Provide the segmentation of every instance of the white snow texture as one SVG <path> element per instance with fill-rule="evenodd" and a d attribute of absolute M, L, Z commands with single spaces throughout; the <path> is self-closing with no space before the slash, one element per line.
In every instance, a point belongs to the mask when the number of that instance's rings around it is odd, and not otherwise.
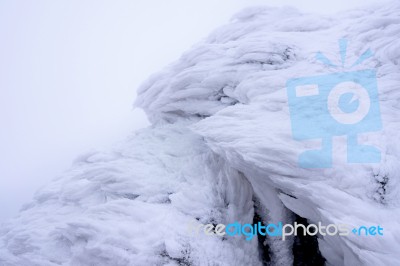
<path fill-rule="evenodd" d="M 384 228 L 384 236 L 318 236 L 319 249 L 327 265 L 400 265 L 400 143 L 400 5 L 398 1 L 383 5 L 341 13 L 333 17 L 299 13 L 296 9 L 259 7 L 247 9 L 236 15 L 229 24 L 218 29 L 207 38 L 193 47 L 177 61 L 151 77 L 140 88 L 136 105 L 144 109 L 152 123 L 151 127 L 138 132 L 109 152 L 98 152 L 81 156 L 69 171 L 38 192 L 33 201 L 25 206 L 18 216 L 2 225 L 0 231 L 0 265 L 10 266 L 53 265 L 263 265 L 260 242 L 256 238 L 247 242 L 244 236 L 224 237 L 191 234 L 186 227 L 191 223 L 253 223 L 256 211 L 265 224 L 274 222 L 293 223 L 296 215 L 306 218 L 309 223 L 363 225 L 379 225 Z M 340 65 L 338 40 L 343 38 L 348 41 L 346 60 L 350 66 L 368 48 L 375 54 L 352 70 L 376 69 L 377 74 L 382 131 L 360 135 L 358 140 L 378 146 L 382 153 L 382 162 L 371 164 L 351 164 L 346 162 L 346 138 L 334 138 L 332 168 L 305 169 L 298 166 L 298 155 L 313 146 L 311 142 L 293 140 L 285 82 L 291 78 L 333 73 L 339 70 L 315 60 L 315 54 L 321 50 L 334 64 Z M 270 236 L 265 242 L 269 247 L 269 265 L 293 265 L 293 238 L 285 241 Z"/>

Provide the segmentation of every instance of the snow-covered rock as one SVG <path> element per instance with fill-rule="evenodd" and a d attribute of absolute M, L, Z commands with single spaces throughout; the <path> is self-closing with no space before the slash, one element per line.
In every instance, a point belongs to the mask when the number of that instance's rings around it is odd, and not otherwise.
<path fill-rule="evenodd" d="M 329 265 L 400 265 L 400 166 L 399 162 L 400 100 L 400 2 L 393 3 L 341 13 L 335 16 L 320 16 L 301 13 L 291 8 L 250 8 L 234 16 L 231 23 L 218 29 L 172 64 L 148 79 L 139 90 L 137 105 L 145 110 L 154 125 L 129 138 L 111 152 L 100 152 L 83 156 L 77 160 L 71 170 L 37 193 L 35 199 L 14 219 L 3 225 L 0 231 L 0 264 L 9 265 L 263 265 L 303 265 L 293 250 L 297 240 L 293 238 L 284 241 L 273 237 L 248 241 L 241 237 L 223 237 L 190 234 L 186 227 L 192 223 L 253 223 L 257 218 L 266 223 L 292 223 L 301 216 L 310 223 L 345 224 L 353 227 L 379 225 L 384 228 L 384 236 L 328 236 L 318 235 L 319 250 Z M 333 143 L 333 165 L 329 168 L 301 168 L 298 164 L 299 154 L 319 145 L 312 142 L 293 140 L 286 84 L 289 79 L 349 71 L 376 69 L 382 130 L 360 135 L 359 141 L 372 144 L 381 150 L 381 163 L 346 163 L 346 137 L 335 137 Z M 346 60 L 342 67 L 338 41 L 345 38 L 347 42 Z M 351 69 L 352 64 L 370 48 L 374 55 Z M 331 67 L 323 58 L 315 59 L 319 51 L 339 67 Z"/>
<path fill-rule="evenodd" d="M 229 261 L 235 261 L 241 265 L 261 265 L 258 258 L 257 242 L 242 241 L 236 238 L 223 239 L 217 236 L 212 237 L 190 231 L 189 225 L 199 223 L 226 223 L 230 221 L 238 221 L 242 223 L 251 223 L 254 215 L 252 198 L 253 192 L 251 185 L 241 173 L 231 167 L 220 157 L 207 148 L 201 138 L 189 131 L 185 125 L 174 124 L 145 129 L 129 139 L 111 152 L 90 154 L 79 158 L 72 169 L 50 185 L 38 192 L 33 202 L 25 207 L 19 216 L 5 224 L 1 230 L 0 265 L 167 265 L 229 265 Z"/>

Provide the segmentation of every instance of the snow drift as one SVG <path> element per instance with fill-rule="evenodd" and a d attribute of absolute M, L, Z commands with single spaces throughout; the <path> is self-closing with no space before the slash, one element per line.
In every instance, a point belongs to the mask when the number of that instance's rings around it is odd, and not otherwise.
<path fill-rule="evenodd" d="M 292 238 L 288 241 L 272 238 L 247 240 L 239 237 L 215 237 L 188 234 L 187 224 L 195 221 L 214 224 L 234 222 L 251 223 L 258 219 L 265 223 L 279 222 L 290 223 L 301 218 L 310 223 L 362 225 L 382 225 L 385 236 L 318 236 L 318 248 L 312 251 L 310 265 L 316 265 L 324 260 L 329 265 L 400 265 L 400 231 L 398 227 L 400 218 L 400 145 L 398 141 L 400 128 L 400 3 L 394 2 L 383 6 L 350 11 L 331 16 L 304 14 L 289 8 L 249 8 L 234 16 L 231 23 L 218 29 L 175 62 L 151 77 L 140 87 L 137 105 L 145 110 L 153 125 L 135 134 L 111 151 L 88 154 L 78 159 L 70 170 L 37 193 L 34 200 L 24 208 L 16 218 L 4 224 L 0 231 L 0 265 L 300 265 L 307 265 L 305 257 L 294 251 L 299 239 Z M 298 167 L 298 155 L 314 144 L 292 140 L 286 85 L 287 79 L 337 71 L 314 58 L 320 50 L 336 64 L 341 65 L 337 40 L 344 38 L 348 40 L 347 61 L 353 62 L 368 49 L 374 52 L 373 57 L 359 65 L 355 69 L 376 68 L 383 130 L 359 138 L 373 144 L 381 150 L 382 162 L 373 164 L 350 164 L 345 161 L 346 141 L 342 138 L 335 139 L 333 147 L 334 160 L 332 169 L 306 169 Z"/>

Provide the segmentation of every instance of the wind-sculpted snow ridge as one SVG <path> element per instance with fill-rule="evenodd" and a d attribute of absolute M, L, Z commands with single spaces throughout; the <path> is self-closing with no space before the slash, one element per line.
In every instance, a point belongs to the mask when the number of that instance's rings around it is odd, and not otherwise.
<path fill-rule="evenodd" d="M 303 14 L 291 8 L 250 8 L 236 15 L 229 24 L 220 28 L 183 55 L 179 60 L 148 79 L 139 90 L 137 105 L 145 110 L 153 124 L 150 128 L 141 131 L 108 153 L 100 152 L 81 157 L 68 172 L 37 193 L 33 202 L 26 206 L 16 218 L 3 225 L 0 231 L 0 265 L 266 265 L 320 265 L 323 257 L 328 265 L 400 265 L 400 184 L 399 145 L 400 119 L 400 3 L 395 2 L 374 7 L 346 12 L 331 17 Z M 314 142 L 293 140 L 286 83 L 291 79 L 347 71 L 369 48 L 374 55 L 350 70 L 376 69 L 382 130 L 359 136 L 359 140 L 367 142 L 379 148 L 382 158 L 380 163 L 346 163 L 346 139 L 335 137 L 332 151 L 334 158 L 331 168 L 302 168 L 298 166 L 299 154 L 316 146 Z M 302 245 L 296 237 L 284 241 L 276 237 L 246 241 L 244 237 L 225 237 L 194 235 L 187 231 L 187 225 L 195 221 L 207 224 L 240 222 L 291 223 L 299 219 L 307 219 L 307 223 L 344 224 L 356 227 L 378 225 L 384 228 L 384 236 L 328 236 L 318 235 L 318 250 L 314 250 L 308 264 L 302 260 L 307 258 L 295 251 L 295 245 Z M 331 60 L 331 65 L 342 66 L 338 43 L 340 39 L 347 39 L 346 65 L 335 68 L 314 56 L 319 52 Z"/>
<path fill-rule="evenodd" d="M 288 9 L 255 8 L 246 10 L 234 17 L 232 23 L 221 28 L 181 57 L 179 61 L 148 80 L 140 90 L 138 105 L 143 107 L 154 121 L 172 121 L 193 117 L 205 118 L 190 127 L 204 137 L 208 146 L 227 161 L 230 166 L 241 171 L 251 183 L 256 196 L 267 211 L 264 222 L 274 222 L 283 218 L 273 209 L 282 202 L 287 209 L 314 223 L 333 224 L 344 223 L 352 226 L 369 225 L 381 225 L 386 232 L 383 237 L 337 236 L 319 236 L 319 248 L 328 263 L 334 265 L 400 265 L 400 231 L 399 227 L 400 215 L 400 166 L 399 162 L 400 102 L 400 6 L 397 1 L 380 7 L 346 12 L 330 17 L 326 17 L 304 14 Z M 382 163 L 368 164 L 348 164 L 340 155 L 346 153 L 346 142 L 341 139 L 335 140 L 333 148 L 334 162 L 332 169 L 303 169 L 298 167 L 297 160 L 300 153 L 310 148 L 313 143 L 293 140 L 290 120 L 286 82 L 292 78 L 334 73 L 339 70 L 317 61 L 314 56 L 320 51 L 335 64 L 340 65 L 338 41 L 344 38 L 348 41 L 346 65 L 338 71 L 345 71 L 368 49 L 374 52 L 372 57 L 351 70 L 376 69 L 383 130 L 362 138 L 382 150 Z"/>

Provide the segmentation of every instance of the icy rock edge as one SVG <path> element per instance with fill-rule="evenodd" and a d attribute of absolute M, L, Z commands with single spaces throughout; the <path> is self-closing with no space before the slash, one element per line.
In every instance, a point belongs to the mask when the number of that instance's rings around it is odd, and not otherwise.
<path fill-rule="evenodd" d="M 298 217 L 306 218 L 309 223 L 363 225 L 382 225 L 385 235 L 380 237 L 340 236 L 318 236 L 319 250 L 328 265 L 400 265 L 400 230 L 398 226 L 400 220 L 399 145 L 400 119 L 400 68 L 400 3 L 394 2 L 374 7 L 346 12 L 331 17 L 306 14 L 287 8 L 250 8 L 236 15 L 229 24 L 218 29 L 174 63 L 148 79 L 139 90 L 137 105 L 145 110 L 153 125 L 137 133 L 112 151 L 89 154 L 80 158 L 71 170 L 37 193 L 33 202 L 27 205 L 16 218 L 3 225 L 0 231 L 0 265 L 263 265 L 292 265 L 296 259 L 293 252 L 294 238 L 285 241 L 275 238 L 247 241 L 239 237 L 221 237 L 192 234 L 188 228 L 195 223 L 251 223 L 255 221 L 292 223 Z M 321 50 L 336 64 L 341 64 L 336 41 L 345 37 L 349 44 L 347 53 L 348 61 L 353 62 L 369 47 L 375 55 L 356 69 L 376 69 L 377 73 L 383 131 L 359 138 L 372 143 L 382 151 L 382 161 L 378 164 L 349 164 L 339 156 L 346 150 L 345 141 L 339 139 L 333 147 L 334 165 L 331 169 L 302 169 L 297 166 L 298 155 L 310 145 L 292 140 L 286 86 L 287 79 L 338 71 L 315 60 L 315 54 Z"/>

